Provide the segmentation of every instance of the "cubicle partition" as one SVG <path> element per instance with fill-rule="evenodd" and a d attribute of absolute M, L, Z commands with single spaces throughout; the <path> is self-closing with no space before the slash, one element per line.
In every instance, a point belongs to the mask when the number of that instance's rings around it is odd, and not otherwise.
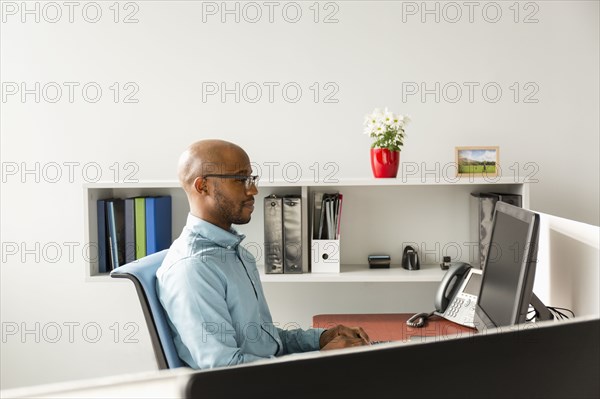
<path fill-rule="evenodd" d="M 531 398 L 535 397 L 552 398 L 598 398 L 600 393 L 600 340 L 600 319 L 590 319 L 582 321 L 570 321 L 558 324 L 545 322 L 518 328 L 491 331 L 487 334 L 467 335 L 461 338 L 441 338 L 435 342 L 383 344 L 379 347 L 359 348 L 331 353 L 320 352 L 295 358 L 284 358 L 266 363 L 203 371 L 190 375 L 184 394 L 189 398 L 230 398 L 234 397 L 287 398 L 470 398 Z"/>

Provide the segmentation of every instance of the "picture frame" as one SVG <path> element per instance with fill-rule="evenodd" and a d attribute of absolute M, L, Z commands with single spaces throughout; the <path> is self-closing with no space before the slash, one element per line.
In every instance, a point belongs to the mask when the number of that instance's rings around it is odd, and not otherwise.
<path fill-rule="evenodd" d="M 457 177 L 466 176 L 487 177 L 498 176 L 499 172 L 499 146 L 463 146 L 461 147 L 455 147 L 455 157 Z"/>

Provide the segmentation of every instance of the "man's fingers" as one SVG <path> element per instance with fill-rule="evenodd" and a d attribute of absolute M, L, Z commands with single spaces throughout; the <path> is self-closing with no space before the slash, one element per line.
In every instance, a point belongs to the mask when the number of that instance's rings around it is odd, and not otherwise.
<path fill-rule="evenodd" d="M 352 327 L 351 329 L 353 330 L 354 336 L 361 339 L 365 342 L 367 343 L 371 341 L 370 340 L 368 334 L 364 331 L 362 327 Z"/>
<path fill-rule="evenodd" d="M 366 345 L 369 342 L 365 342 L 363 338 L 359 337 L 350 337 L 346 336 L 338 335 L 327 344 L 323 349 L 324 350 L 337 349 L 353 347 Z"/>
<path fill-rule="evenodd" d="M 370 340 L 368 334 L 364 331 L 362 327 L 358 327 L 358 333 L 359 337 L 361 337 L 366 343 L 370 342 Z"/>

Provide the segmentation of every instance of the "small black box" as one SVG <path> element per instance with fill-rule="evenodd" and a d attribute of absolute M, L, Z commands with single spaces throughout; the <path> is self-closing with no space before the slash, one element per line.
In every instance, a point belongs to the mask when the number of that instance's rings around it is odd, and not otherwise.
<path fill-rule="evenodd" d="M 368 258 L 369 267 L 372 269 L 389 268 L 390 268 L 391 259 L 389 255 L 369 255 Z"/>

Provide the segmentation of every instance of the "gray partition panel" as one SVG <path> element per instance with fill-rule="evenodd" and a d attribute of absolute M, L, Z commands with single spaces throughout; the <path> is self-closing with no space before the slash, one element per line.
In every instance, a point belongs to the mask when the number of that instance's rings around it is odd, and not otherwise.
<path fill-rule="evenodd" d="M 337 398 L 440 398 L 467 398 L 471 397 L 526 398 L 538 397 L 549 398 L 598 398 L 600 394 L 600 339 L 600 319 L 578 322 L 571 322 L 544 327 L 535 327 L 501 333 L 415 345 L 400 346 L 367 351 L 262 364 L 251 366 L 201 371 L 191 376 L 186 389 L 186 396 L 192 398 Z"/>

